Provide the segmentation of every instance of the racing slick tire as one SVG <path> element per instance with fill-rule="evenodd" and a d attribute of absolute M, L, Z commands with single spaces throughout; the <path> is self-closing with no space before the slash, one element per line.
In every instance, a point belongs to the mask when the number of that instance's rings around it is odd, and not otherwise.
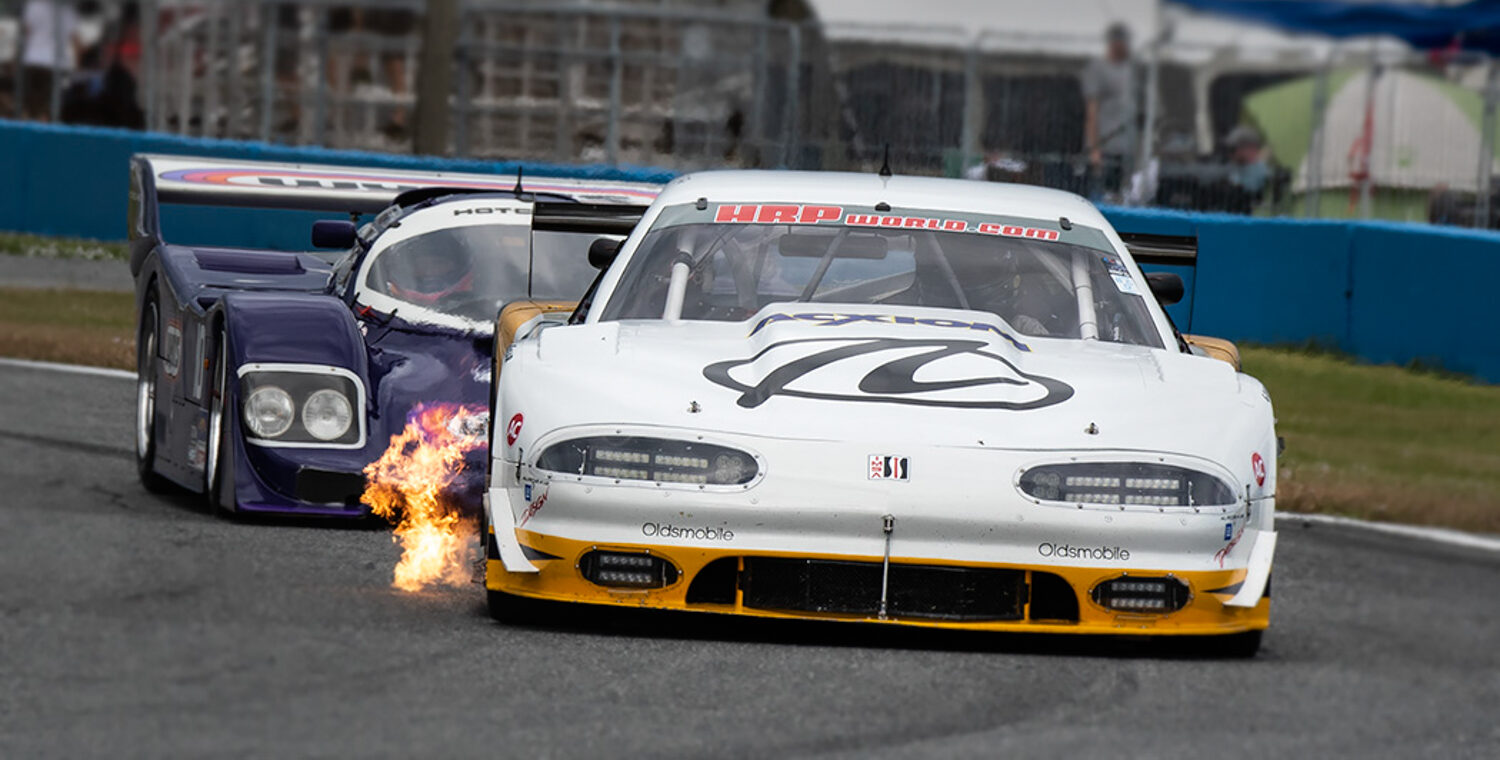
<path fill-rule="evenodd" d="M 156 297 L 153 291 L 146 299 L 137 336 L 136 457 L 136 467 L 141 484 L 148 492 L 163 493 L 171 490 L 171 482 L 154 470 L 156 451 L 155 429 L 156 423 L 156 368 L 160 323 Z"/>
<path fill-rule="evenodd" d="M 216 351 L 208 433 L 207 458 L 204 471 L 204 506 L 209 515 L 226 516 L 233 515 L 233 449 L 230 443 L 230 418 L 227 412 L 229 395 L 227 335 L 222 329 L 216 336 Z"/>
<path fill-rule="evenodd" d="M 512 626 L 534 627 L 555 625 L 566 622 L 565 605 L 560 603 L 518 596 L 486 588 L 486 598 L 488 611 L 491 618 L 500 623 Z"/>
<path fill-rule="evenodd" d="M 1263 638 L 1264 630 L 1255 630 L 1232 634 L 1212 639 L 1207 648 L 1210 655 L 1225 659 L 1252 659 L 1257 655 Z"/>

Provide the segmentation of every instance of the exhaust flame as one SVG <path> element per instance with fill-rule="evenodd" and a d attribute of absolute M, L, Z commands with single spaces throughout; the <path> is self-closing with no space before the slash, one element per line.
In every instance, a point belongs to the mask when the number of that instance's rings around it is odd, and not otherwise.
<path fill-rule="evenodd" d="M 434 584 L 457 586 L 468 583 L 474 551 L 474 521 L 464 518 L 448 490 L 465 468 L 465 454 L 486 445 L 487 411 L 480 407 L 440 403 L 417 405 L 408 416 L 404 432 L 393 436 L 385 454 L 365 468 L 366 486 L 362 499 L 375 513 L 395 524 L 393 539 L 402 545 L 403 554 L 394 571 L 393 586 L 412 593 Z"/>

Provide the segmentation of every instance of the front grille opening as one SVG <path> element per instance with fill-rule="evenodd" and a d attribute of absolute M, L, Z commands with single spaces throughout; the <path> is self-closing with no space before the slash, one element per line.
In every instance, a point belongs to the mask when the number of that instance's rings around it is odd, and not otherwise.
<path fill-rule="evenodd" d="M 744 606 L 758 609 L 873 615 L 878 614 L 881 592 L 882 567 L 880 563 L 757 557 L 746 557 L 741 583 Z M 956 620 L 1021 620 L 1025 596 L 1025 572 L 1020 570 L 891 564 L 888 585 L 888 614 L 892 617 Z"/>
<path fill-rule="evenodd" d="M 365 488 L 364 474 L 333 471 L 309 467 L 301 467 L 297 472 L 294 488 L 294 494 L 298 500 L 314 504 L 353 506 L 358 505 Z"/>
<path fill-rule="evenodd" d="M 678 576 L 678 569 L 665 559 L 652 554 L 602 551 L 596 550 L 587 553 L 580 559 L 580 570 L 585 579 L 600 586 L 620 588 L 663 588 L 675 582 Z"/>
<path fill-rule="evenodd" d="M 1099 583 L 1091 592 L 1092 599 L 1102 607 L 1120 612 L 1152 614 L 1164 614 L 1177 611 L 1186 605 L 1190 598 L 1190 590 L 1187 585 L 1178 579 L 1170 576 L 1160 577 L 1132 576 L 1127 575 Z"/>
<path fill-rule="evenodd" d="M 1078 622 L 1080 618 L 1079 604 L 1077 594 L 1068 582 L 1060 576 L 1049 572 L 1032 571 L 1031 578 L 1029 618 L 1035 621 L 1060 622 Z"/>
<path fill-rule="evenodd" d="M 686 593 L 686 603 L 691 604 L 701 603 L 710 604 L 734 604 L 736 600 L 738 565 L 738 557 L 725 557 L 711 561 L 695 576 Z"/>

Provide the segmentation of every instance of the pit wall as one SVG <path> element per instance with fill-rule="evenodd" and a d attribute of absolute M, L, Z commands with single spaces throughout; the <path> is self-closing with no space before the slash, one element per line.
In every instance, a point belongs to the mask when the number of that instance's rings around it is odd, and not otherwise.
<path fill-rule="evenodd" d="M 1122 232 L 1193 236 L 1199 240 L 1198 269 L 1175 268 L 1187 281 L 1189 297 L 1168 310 L 1182 330 L 1256 343 L 1319 343 L 1376 363 L 1422 362 L 1500 383 L 1500 277 L 1500 234 L 1428 225 L 1365 221 L 1269 219 L 1158 210 L 1105 208 L 1106 217 Z M 524 164 L 367 153 L 195 138 L 97 128 L 42 125 L 0 120 L 0 229 L 116 241 L 125 236 L 128 157 L 135 153 L 180 154 L 251 160 L 335 164 L 411 170 L 511 173 Z M 247 247 L 304 248 L 310 217 L 288 216 L 286 224 L 266 223 L 266 212 L 180 207 L 164 212 L 163 226 L 170 239 L 186 242 L 208 231 Z M 671 171 L 634 167 L 573 166 L 524 163 L 528 175 L 661 182 L 671 179 Z"/>

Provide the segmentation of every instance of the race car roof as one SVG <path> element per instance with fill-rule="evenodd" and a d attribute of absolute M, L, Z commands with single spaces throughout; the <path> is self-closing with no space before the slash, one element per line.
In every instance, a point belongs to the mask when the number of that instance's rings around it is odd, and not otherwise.
<path fill-rule="evenodd" d="M 146 164 L 159 203 L 296 209 L 363 213 L 378 211 L 389 205 L 401 192 L 432 187 L 509 191 L 517 184 L 515 174 L 482 174 L 414 171 L 315 164 L 279 163 L 161 155 L 136 155 L 134 161 Z M 528 192 L 567 196 L 581 203 L 646 206 L 656 196 L 659 185 L 587 179 L 572 179 L 526 175 L 522 187 Z"/>

